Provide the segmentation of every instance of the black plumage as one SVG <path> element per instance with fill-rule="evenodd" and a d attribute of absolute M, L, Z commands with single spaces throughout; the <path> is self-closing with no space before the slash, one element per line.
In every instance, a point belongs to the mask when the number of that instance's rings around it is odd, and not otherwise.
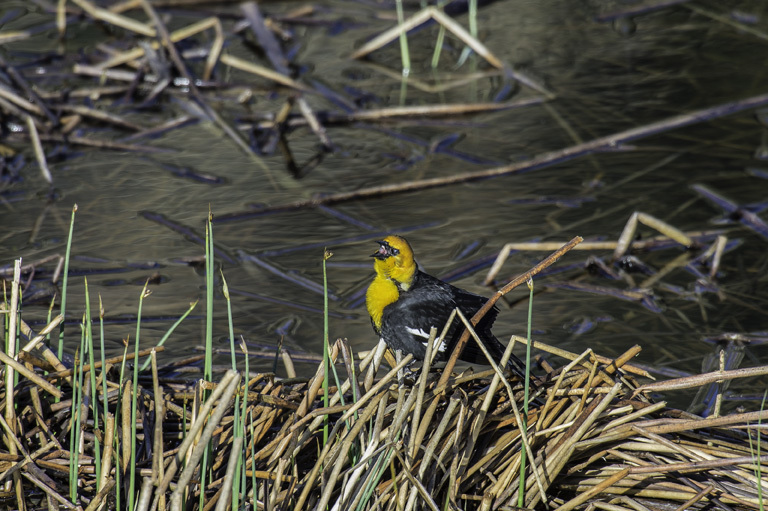
<path fill-rule="evenodd" d="M 413 354 L 416 359 L 424 359 L 426 355 L 426 345 L 431 327 L 436 327 L 439 336 L 453 311 L 457 307 L 469 321 L 488 300 L 484 297 L 458 288 L 417 269 L 411 247 L 403 237 L 391 236 L 379 242 L 381 248 L 372 256 L 376 258 L 374 265 L 377 274 L 368 291 L 367 304 L 375 330 L 391 349 Z M 474 329 L 492 357 L 498 364 L 506 348 L 492 333 L 491 328 L 499 311 L 494 307 L 483 316 Z M 444 360 L 449 356 L 465 329 L 464 323 L 455 317 L 438 352 L 438 360 Z M 458 359 L 471 363 L 489 364 L 487 358 L 471 335 Z M 519 376 L 524 374 L 525 366 L 516 356 L 512 355 L 507 367 Z"/>

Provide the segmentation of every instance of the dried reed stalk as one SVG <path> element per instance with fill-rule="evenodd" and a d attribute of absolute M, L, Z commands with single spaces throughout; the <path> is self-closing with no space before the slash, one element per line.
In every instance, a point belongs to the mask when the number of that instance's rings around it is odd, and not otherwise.
<path fill-rule="evenodd" d="M 357 368 L 345 341 L 335 342 L 329 362 L 347 368 L 343 381 L 329 383 L 329 407 L 324 407 L 322 391 L 323 367 L 309 380 L 280 380 L 272 374 L 258 375 L 242 386 L 236 373 L 230 372 L 217 384 L 194 385 L 175 378 L 179 363 L 153 367 L 153 377 L 135 389 L 116 380 L 116 365 L 107 364 L 99 377 L 107 378 L 107 395 L 101 383 L 88 390 L 95 402 L 107 402 L 108 413 L 97 430 L 92 420 L 83 421 L 83 441 L 79 447 L 79 501 L 74 504 L 55 490 L 68 484 L 70 453 L 55 441 L 69 429 L 73 385 L 58 372 L 62 400 L 56 403 L 37 367 L 18 363 L 20 383 L 10 393 L 3 389 L 0 404 L 13 403 L 16 429 L 0 415 L 0 425 L 13 446 L 0 451 L 0 478 L 16 479 L 22 500 L 43 494 L 64 508 L 109 506 L 119 490 L 125 502 L 125 489 L 115 482 L 128 469 L 113 458 L 120 451 L 124 464 L 129 450 L 116 451 L 115 437 L 128 446 L 129 413 L 118 408 L 131 401 L 131 392 L 140 392 L 137 440 L 146 447 L 137 461 L 140 475 L 147 478 L 138 493 L 141 505 L 153 510 L 177 507 L 183 494 L 188 503 L 197 502 L 202 491 L 206 507 L 223 509 L 231 499 L 236 461 L 240 457 L 247 481 L 241 497 L 277 509 L 441 509 L 447 504 L 460 509 L 499 508 L 547 506 L 563 509 L 615 509 L 641 498 L 699 506 L 717 503 L 736 509 L 753 509 L 759 504 L 758 486 L 767 487 L 768 455 L 756 456 L 755 423 L 768 418 L 766 410 L 703 419 L 651 402 L 623 370 L 635 348 L 614 360 L 596 356 L 589 349 L 576 358 L 566 354 L 565 365 L 540 380 L 546 404 L 530 411 L 525 432 L 521 430 L 521 384 L 498 370 L 453 374 L 442 384 L 444 373 L 428 363 L 415 374 L 405 371 L 412 357 L 403 357 L 382 378 L 376 378 L 382 359 L 375 350 Z M 199 454 L 212 445 L 209 481 L 203 489 L 195 482 L 200 470 Z M 236 391 L 246 402 L 245 427 L 237 435 L 232 406 Z M 193 387 L 211 389 L 211 397 L 189 409 Z M 93 438 L 102 439 L 101 473 L 95 473 Z M 522 487 L 518 487 L 521 451 L 528 448 L 528 465 Z M 332 429 L 323 445 L 323 422 L 327 416 Z M 31 346 L 29 356 L 36 357 L 40 347 Z M 766 452 L 768 442 L 760 440 L 761 452 Z M 122 423 L 114 421 L 117 413 L 123 413 Z"/>

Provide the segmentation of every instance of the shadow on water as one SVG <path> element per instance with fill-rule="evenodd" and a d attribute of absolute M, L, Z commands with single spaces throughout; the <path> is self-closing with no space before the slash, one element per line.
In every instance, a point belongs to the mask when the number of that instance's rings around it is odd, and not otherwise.
<path fill-rule="evenodd" d="M 0 7 L 0 106 L 3 112 L 0 195 L 6 218 L 0 237 L 0 261 L 6 269 L 20 255 L 26 264 L 63 254 L 72 204 L 78 204 L 69 291 L 72 329 L 83 311 L 83 276 L 87 276 L 92 296 L 102 295 L 114 355 L 134 329 L 122 320 L 133 317 L 144 281 L 152 276 L 152 296 L 144 302 L 145 342 L 158 339 L 202 292 L 203 222 L 209 207 L 214 211 L 217 257 L 232 290 L 236 332 L 255 347 L 274 348 L 278 342 L 307 362 L 296 369 L 309 375 L 322 349 L 322 248 L 334 251 L 329 268 L 332 337 L 346 337 L 358 351 L 372 347 L 375 341 L 362 299 L 370 273 L 371 241 L 390 231 L 407 235 L 426 270 L 476 292 L 490 294 L 483 281 L 498 252 L 509 242 L 617 239 L 636 210 L 698 237 L 691 251 L 676 243 L 628 251 L 639 259 L 612 261 L 613 249 L 573 252 L 535 282 L 534 337 L 578 353 L 589 347 L 606 354 L 623 352 L 636 343 L 644 348 L 638 360 L 665 375 L 697 372 L 717 342 L 738 334 L 747 364 L 765 360 L 766 232 L 762 219 L 768 187 L 765 106 L 768 84 L 762 51 L 768 43 L 768 14 L 762 1 L 743 1 L 711 11 L 691 2 L 625 16 L 625 3 L 497 1 L 479 10 L 479 41 L 505 65 L 499 69 L 477 54 L 464 55 L 465 46 L 454 34 L 445 36 L 437 69 L 429 67 L 441 29 L 435 22 L 408 35 L 412 69 L 404 81 L 397 42 L 354 60 L 349 55 L 395 23 L 377 4 L 334 1 L 304 8 L 288 3 L 253 5 L 157 7 L 171 34 L 205 19 L 204 29 L 175 42 L 186 69 L 181 73 L 172 55 L 149 44 L 151 38 L 94 18 L 103 11 L 86 12 L 68 3 L 66 38 L 59 44 L 54 13 L 47 4 L 11 0 Z M 57 261 L 52 258 L 26 273 L 25 314 L 42 324 L 59 285 L 51 283 Z M 190 316 L 169 341 L 164 356 L 183 358 L 199 345 L 204 329 L 202 314 Z M 499 337 L 525 333 L 525 297 L 521 290 L 508 297 L 494 329 Z M 493 281 L 498 286 L 532 266 L 549 251 L 514 249 Z M 218 296 L 217 330 L 222 347 L 228 346 L 224 301 Z M 42 177 L 32 131 L 37 131 L 52 181 Z M 645 240 L 660 232 L 640 223 L 634 239 Z M 140 9 L 121 13 L 147 27 L 147 15 Z M 654 124 L 660 128 L 622 138 L 615 135 Z M 730 387 L 736 398 L 751 391 L 738 381 Z M 253 361 L 254 369 L 271 369 L 271 359 Z M 454 18 L 466 27 L 465 14 Z"/>

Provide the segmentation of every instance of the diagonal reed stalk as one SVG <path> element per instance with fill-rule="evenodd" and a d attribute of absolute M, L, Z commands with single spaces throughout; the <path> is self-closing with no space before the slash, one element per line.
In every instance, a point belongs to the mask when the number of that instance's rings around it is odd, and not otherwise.
<path fill-rule="evenodd" d="M 197 300 L 190 304 L 188 309 L 182 314 L 166 332 L 160 340 L 156 345 L 156 347 L 163 346 L 167 340 L 173 333 L 176 329 L 189 315 L 195 308 L 199 302 L 199 300 Z M 140 371 L 144 371 L 148 368 L 150 363 L 150 359 L 147 359 L 141 367 Z"/>

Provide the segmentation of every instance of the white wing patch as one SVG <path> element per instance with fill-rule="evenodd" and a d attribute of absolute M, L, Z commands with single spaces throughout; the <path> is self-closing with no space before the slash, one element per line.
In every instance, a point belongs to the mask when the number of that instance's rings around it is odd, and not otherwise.
<path fill-rule="evenodd" d="M 425 338 L 425 339 L 429 339 L 429 333 L 428 333 L 421 329 L 418 329 L 409 327 L 405 327 L 405 330 L 412 335 Z"/>
<path fill-rule="evenodd" d="M 425 339 L 422 343 L 425 347 L 429 338 L 429 334 L 423 330 L 409 327 L 405 327 L 405 330 L 412 335 L 417 337 L 421 337 Z M 446 351 L 447 347 L 446 343 L 442 340 L 437 350 L 442 353 Z"/>

